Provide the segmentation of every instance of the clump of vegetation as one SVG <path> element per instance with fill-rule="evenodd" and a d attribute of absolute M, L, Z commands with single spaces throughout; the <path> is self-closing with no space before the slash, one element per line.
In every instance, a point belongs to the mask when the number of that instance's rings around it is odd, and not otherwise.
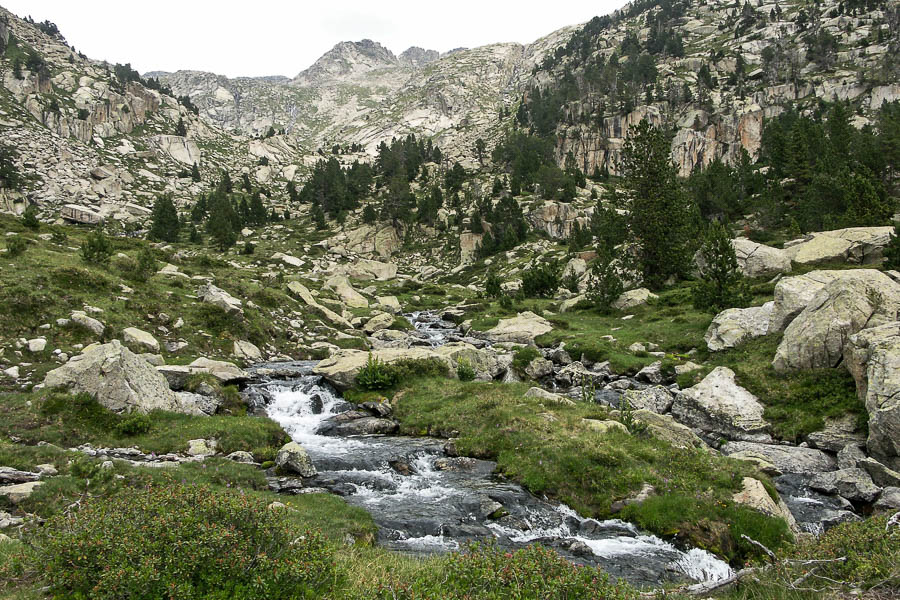
<path fill-rule="evenodd" d="M 37 217 L 37 210 L 34 204 L 29 204 L 24 213 L 22 218 L 22 222 L 24 226 L 35 231 L 40 230 L 40 222 Z"/>
<path fill-rule="evenodd" d="M 522 275 L 522 292 L 525 297 L 548 297 L 555 294 L 561 283 L 560 279 L 561 271 L 560 265 L 555 261 L 540 264 L 524 271 Z"/>
<path fill-rule="evenodd" d="M 363 390 L 371 391 L 384 390 L 394 386 L 396 383 L 395 375 L 381 359 L 369 353 L 366 365 L 360 370 L 356 376 L 356 384 Z"/>
<path fill-rule="evenodd" d="M 516 350 L 512 364 L 514 370 L 522 376 L 530 363 L 535 359 L 541 357 L 541 354 L 538 349 L 532 346 L 526 346 Z"/>
<path fill-rule="evenodd" d="M 49 520 L 36 540 L 37 556 L 54 593 L 73 597 L 154 599 L 172 597 L 191 599 L 236 598 L 284 598 L 311 597 L 330 585 L 336 571 L 331 551 L 320 534 L 295 527 L 284 511 L 268 510 L 265 500 L 216 490 L 203 486 L 189 486 L 171 483 L 109 498 L 87 498 L 73 515 L 62 514 Z"/>
<path fill-rule="evenodd" d="M 6 238 L 6 252 L 8 257 L 15 258 L 23 254 L 27 247 L 27 243 L 25 239 L 19 236 L 11 236 Z"/>
<path fill-rule="evenodd" d="M 573 566 L 552 550 L 535 546 L 509 553 L 493 545 L 473 544 L 466 552 L 454 553 L 436 560 L 436 564 L 424 576 L 411 581 L 391 574 L 389 580 L 378 584 L 375 597 L 386 600 L 402 599 L 407 600 L 440 598 L 448 600 L 463 600 L 471 598 L 494 599 L 508 598 L 535 599 L 563 598 L 567 599 L 626 600 L 637 598 L 637 592 L 625 583 L 612 583 L 608 575 L 592 568 Z"/>
<path fill-rule="evenodd" d="M 98 229 L 93 232 L 82 242 L 81 249 L 81 256 L 83 261 L 90 264 L 104 265 L 108 263 L 113 251 L 111 242 L 101 229 Z"/>
<path fill-rule="evenodd" d="M 476 373 L 470 362 L 466 359 L 462 358 L 458 360 L 456 373 L 459 380 L 465 382 L 474 380 L 476 376 Z"/>

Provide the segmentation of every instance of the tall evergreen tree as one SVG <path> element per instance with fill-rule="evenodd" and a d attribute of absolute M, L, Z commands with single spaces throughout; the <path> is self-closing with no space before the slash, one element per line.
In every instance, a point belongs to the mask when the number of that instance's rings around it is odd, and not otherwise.
<path fill-rule="evenodd" d="M 738 265 L 736 254 L 726 227 L 720 224 L 712 224 L 708 228 L 699 251 L 700 276 L 701 280 L 694 289 L 694 305 L 696 309 L 718 312 L 727 308 L 745 307 L 750 299 L 749 287 Z"/>
<path fill-rule="evenodd" d="M 155 240 L 169 242 L 177 242 L 180 228 L 180 224 L 176 208 L 170 194 L 165 194 L 158 197 L 155 201 L 151 217 L 151 226 L 149 232 L 149 237 Z"/>
<path fill-rule="evenodd" d="M 638 247 L 638 262 L 645 284 L 658 288 L 671 276 L 680 276 L 687 273 L 692 255 L 692 241 L 697 208 L 682 188 L 677 176 L 677 170 L 670 158 L 670 140 L 664 131 L 654 127 L 645 118 L 631 131 L 623 149 L 620 170 L 623 176 L 625 188 L 630 192 L 629 230 Z"/>

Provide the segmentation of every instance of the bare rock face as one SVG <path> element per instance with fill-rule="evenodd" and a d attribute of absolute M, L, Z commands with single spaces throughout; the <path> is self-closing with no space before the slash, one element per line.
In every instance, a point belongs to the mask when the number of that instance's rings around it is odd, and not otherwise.
<path fill-rule="evenodd" d="M 335 275 L 328 279 L 325 284 L 326 288 L 333 290 L 344 304 L 352 308 L 369 308 L 369 302 L 357 291 L 353 287 L 346 276 Z"/>
<path fill-rule="evenodd" d="M 775 445 L 759 443 L 735 441 L 726 443 L 721 449 L 725 455 L 736 459 L 749 460 L 756 462 L 762 461 L 772 465 L 779 473 L 814 474 L 836 470 L 836 461 L 828 454 L 820 450 L 786 445 Z"/>
<path fill-rule="evenodd" d="M 746 238 L 736 238 L 732 242 L 738 261 L 739 268 L 743 274 L 749 277 L 768 277 L 790 272 L 792 268 L 790 258 L 785 251 L 754 242 Z"/>
<path fill-rule="evenodd" d="M 94 396 L 101 405 L 115 412 L 134 412 L 147 413 L 154 410 L 178 411 L 180 406 L 176 397 L 169 387 L 165 378 L 144 360 L 130 351 L 116 339 L 107 344 L 88 346 L 83 354 L 73 357 L 64 365 L 49 372 L 43 381 L 47 388 L 64 387 L 75 393 L 86 393 Z"/>
<path fill-rule="evenodd" d="M 870 269 L 855 269 L 851 270 L 818 270 L 799 276 L 787 277 L 778 282 L 774 290 L 775 304 L 770 321 L 769 333 L 778 333 L 784 331 L 793 320 L 810 304 L 818 292 L 828 284 L 836 280 L 843 280 L 858 284 L 866 283 L 879 287 L 889 288 L 891 280 L 888 276 L 879 271 Z"/>
<path fill-rule="evenodd" d="M 699 384 L 678 393 L 672 406 L 672 414 L 679 421 L 692 427 L 711 434 L 719 435 L 727 439 L 757 442 L 768 442 L 772 440 L 768 432 L 769 424 L 763 419 L 763 407 L 751 393 L 736 384 L 734 372 L 726 367 L 717 367 Z"/>
<path fill-rule="evenodd" d="M 877 275 L 856 281 L 846 278 L 841 278 L 827 284 L 816 293 L 805 308 L 787 327 L 773 362 L 774 368 L 779 371 L 815 368 L 829 368 L 837 366 L 842 361 L 844 345 L 848 337 L 864 329 L 894 321 L 900 309 L 900 285 L 881 273 L 873 271 Z"/>
<path fill-rule="evenodd" d="M 864 401 L 869 417 L 869 434 L 866 444 L 870 455 L 895 470 L 900 470 L 900 322 L 895 321 L 884 325 L 867 329 L 849 337 L 844 350 L 844 362 L 856 381 L 859 397 Z"/>
<path fill-rule="evenodd" d="M 894 228 L 890 226 L 885 227 L 858 227 L 813 233 L 800 240 L 786 243 L 785 252 L 792 261 L 801 264 L 816 264 L 826 262 L 842 261 L 854 264 L 879 264 L 883 257 L 883 251 L 890 241 Z"/>
<path fill-rule="evenodd" d="M 200 164 L 201 160 L 201 151 L 194 141 L 181 136 L 167 135 L 160 135 L 152 137 L 151 141 L 155 143 L 161 153 L 183 164 L 187 165 Z"/>
<path fill-rule="evenodd" d="M 767 335 L 772 313 L 774 309 L 774 302 L 768 302 L 762 306 L 743 309 L 736 308 L 723 311 L 714 318 L 704 337 L 709 350 L 714 352 L 734 347 L 752 338 Z"/>

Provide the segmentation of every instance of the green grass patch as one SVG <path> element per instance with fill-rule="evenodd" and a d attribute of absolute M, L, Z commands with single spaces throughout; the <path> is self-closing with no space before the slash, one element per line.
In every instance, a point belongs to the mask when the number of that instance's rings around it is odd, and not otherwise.
<path fill-rule="evenodd" d="M 500 471 L 538 495 L 545 494 L 568 504 L 582 514 L 600 518 L 610 517 L 613 502 L 627 498 L 648 482 L 656 488 L 660 497 L 689 498 L 697 507 L 688 514 L 673 504 L 652 504 L 634 509 L 631 516 L 657 534 L 674 535 L 682 532 L 695 543 L 705 544 L 734 559 L 754 555 L 753 549 L 737 543 L 728 523 L 742 523 L 740 531 L 767 539 L 776 548 L 786 543 L 790 537 L 783 522 L 765 517 L 753 521 L 730 498 L 740 487 L 744 476 L 765 478 L 748 465 L 700 450 L 677 449 L 658 439 L 645 435 L 631 435 L 619 432 L 599 434 L 582 421 L 597 416 L 596 405 L 545 406 L 537 399 L 524 398 L 527 385 L 449 381 L 444 379 L 419 379 L 404 384 L 395 412 L 403 432 L 413 435 L 443 435 L 458 430 L 457 448 L 465 455 L 496 460 Z M 698 514 L 710 516 L 718 525 L 726 525 L 728 544 L 714 543 L 691 530 L 692 517 Z"/>
<path fill-rule="evenodd" d="M 158 411 L 150 413 L 150 430 L 134 435 L 123 434 L 120 424 L 130 417 L 112 413 L 88 396 L 53 393 L 43 396 L 32 394 L 7 394 L 0 406 L 0 436 L 15 436 L 31 446 L 42 440 L 63 447 L 71 447 L 86 443 L 108 447 L 125 447 L 136 446 L 146 453 L 186 452 L 188 439 L 217 439 L 220 451 L 226 454 L 237 450 L 252 451 L 259 448 L 280 446 L 287 440 L 286 435 L 277 424 L 268 419 L 248 416 L 219 416 L 201 417 Z"/>

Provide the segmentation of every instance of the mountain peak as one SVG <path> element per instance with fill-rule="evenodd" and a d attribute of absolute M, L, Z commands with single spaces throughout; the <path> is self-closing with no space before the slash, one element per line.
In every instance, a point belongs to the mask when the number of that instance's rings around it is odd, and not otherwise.
<path fill-rule="evenodd" d="M 412 46 L 400 54 L 398 58 L 401 64 L 409 67 L 418 68 L 423 66 L 440 58 L 440 53 L 434 50 L 427 50 L 417 46 Z"/>
<path fill-rule="evenodd" d="M 369 39 L 364 39 L 357 42 L 346 41 L 338 43 L 321 57 L 309 68 L 300 73 L 293 82 L 303 85 L 312 85 L 327 80 L 333 81 L 350 80 L 374 70 L 398 66 L 400 62 L 392 52 L 377 42 Z"/>

